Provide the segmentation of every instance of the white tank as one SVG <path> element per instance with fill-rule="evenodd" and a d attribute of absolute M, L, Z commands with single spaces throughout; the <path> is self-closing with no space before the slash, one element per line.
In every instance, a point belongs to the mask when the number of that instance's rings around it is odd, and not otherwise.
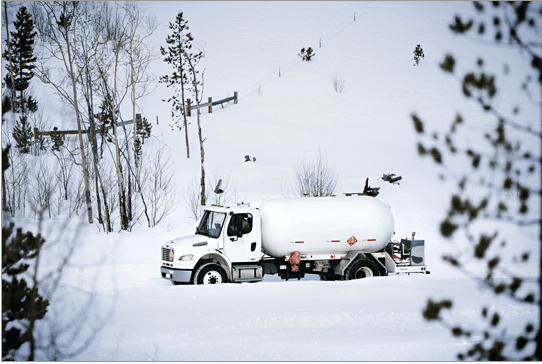
<path fill-rule="evenodd" d="M 380 199 L 368 196 L 353 196 L 351 197 L 311 197 L 271 200 L 264 202 L 260 208 L 262 236 L 262 245 L 266 254 L 275 257 L 289 256 L 293 251 L 298 251 L 303 255 L 340 254 L 351 251 L 368 252 L 377 252 L 386 246 L 394 232 L 394 221 L 393 216 L 388 205 Z"/>

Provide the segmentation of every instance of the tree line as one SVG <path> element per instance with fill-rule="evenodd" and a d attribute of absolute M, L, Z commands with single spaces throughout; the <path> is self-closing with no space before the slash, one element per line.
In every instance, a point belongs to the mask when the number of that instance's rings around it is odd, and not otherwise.
<path fill-rule="evenodd" d="M 85 214 L 88 223 L 94 223 L 105 231 L 112 232 L 118 223 L 120 230 L 129 230 L 141 219 L 146 220 L 148 226 L 154 226 L 172 211 L 175 204 L 172 162 L 166 149 L 152 138 L 152 127 L 140 106 L 143 98 L 153 91 L 157 84 L 148 66 L 160 57 L 150 39 L 158 25 L 154 16 L 143 10 L 141 2 L 56 2 L 42 1 L 19 7 L 13 20 L 10 15 L 12 3 L 6 2 L 2 4 L 5 49 L 2 55 L 6 72 L 2 85 L 2 146 L 13 145 L 8 151 L 8 159 L 11 167 L 3 176 L 3 210 L 12 215 L 37 217 L 42 210 L 46 218 L 64 214 L 71 216 Z M 43 111 L 38 97 L 34 96 L 32 85 L 37 83 L 47 85 L 54 95 L 69 111 L 65 118 L 73 121 L 69 127 L 78 131 L 75 137 L 63 135 Z M 52 136 L 34 136 L 33 127 L 42 130 L 53 130 Z M 121 106 L 130 108 L 130 115 L 121 114 Z M 123 124 L 128 118 L 135 122 L 130 126 Z M 159 155 L 158 160 L 151 160 L 153 155 Z"/>

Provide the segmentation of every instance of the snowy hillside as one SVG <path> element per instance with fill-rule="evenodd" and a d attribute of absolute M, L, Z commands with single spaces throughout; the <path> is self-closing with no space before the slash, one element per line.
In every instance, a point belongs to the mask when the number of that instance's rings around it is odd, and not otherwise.
<path fill-rule="evenodd" d="M 249 202 L 256 206 L 271 198 L 293 196 L 294 168 L 304 157 L 311 158 L 320 150 L 339 176 L 338 192 L 361 192 L 368 176 L 372 187 L 381 187 L 379 196 L 391 205 L 396 221 L 396 239 L 412 234 L 426 241 L 426 256 L 431 275 L 402 275 L 341 282 L 320 282 L 316 276 L 287 282 L 267 275 L 261 283 L 212 286 L 175 286 L 160 277 L 160 246 L 168 240 L 193 233 L 197 222 L 187 217 L 182 197 L 187 185 L 199 175 L 199 149 L 195 116 L 189 127 L 192 159 L 186 160 L 184 133 L 170 129 L 169 90 L 162 84 L 144 102 L 143 113 L 153 124 L 153 146 L 165 145 L 164 153 L 173 156 L 178 204 L 173 213 L 152 230 L 142 221 L 132 231 L 106 234 L 93 227 L 71 221 L 67 236 L 60 236 L 57 228 L 63 219 L 45 220 L 43 229 L 47 242 L 40 264 L 45 278 L 75 241 L 75 253 L 63 273 L 59 290 L 40 329 L 44 337 L 58 329 L 58 343 L 77 348 L 95 327 L 103 326 L 87 348 L 69 359 L 87 361 L 235 361 L 316 361 L 433 361 L 456 360 L 456 353 L 469 347 L 467 340 L 453 338 L 446 327 L 426 322 L 421 313 L 428 299 L 454 298 L 454 306 L 448 315 L 457 322 L 475 325 L 480 321 L 480 308 L 486 305 L 501 314 L 511 333 L 522 330 L 528 321 L 535 321 L 539 314 L 505 298 L 497 298 L 440 259 L 447 252 L 464 247 L 462 241 L 445 241 L 437 229 L 446 212 L 454 185 L 440 181 L 434 163 L 418 156 L 415 133 L 410 115 L 415 111 L 436 129 L 446 129 L 459 110 L 468 118 L 483 118 L 478 106 L 465 101 L 457 80 L 443 73 L 438 65 L 448 51 L 458 56 L 460 70 L 471 69 L 480 55 L 485 57 L 488 69 L 508 62 L 519 75 L 524 62 L 516 52 L 473 43 L 452 35 L 447 26 L 455 13 L 472 13 L 472 4 L 458 2 L 144 2 L 147 10 L 154 13 L 161 24 L 153 36 L 156 45 L 163 45 L 177 11 L 183 11 L 195 39 L 205 50 L 205 96 L 218 100 L 239 92 L 239 103 L 215 106 L 212 115 L 203 110 L 202 123 L 208 177 L 227 181 L 234 188 L 237 202 Z M 529 227 L 500 231 L 521 253 L 536 244 L 537 229 Z M 506 267 L 531 281 L 536 278 L 538 250 L 527 265 L 506 260 Z M 502 104 L 510 103 L 517 85 L 510 82 L 502 85 Z M 312 62 L 302 62 L 297 54 L 301 48 L 310 46 L 316 51 Z M 378 179 L 386 172 L 403 176 L 400 185 L 390 185 Z M 158 59 L 151 68 L 157 77 L 170 72 L 170 66 Z M 412 52 L 418 43 L 424 48 L 425 59 L 413 67 Z M 344 92 L 336 94 L 331 82 L 336 74 L 345 80 Z M 37 221 L 16 218 L 15 223 L 37 232 Z M 484 269 L 474 261 L 466 263 L 475 271 Z M 78 308 L 90 303 L 83 319 Z M 256 162 L 244 162 L 244 155 L 256 156 Z M 38 360 L 48 360 L 46 352 Z"/>

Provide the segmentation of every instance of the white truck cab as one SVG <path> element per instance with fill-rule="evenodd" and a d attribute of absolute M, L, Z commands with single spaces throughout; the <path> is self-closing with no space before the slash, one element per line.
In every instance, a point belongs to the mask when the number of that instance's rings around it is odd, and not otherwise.
<path fill-rule="evenodd" d="M 263 256 L 261 244 L 261 227 L 259 209 L 242 204 L 235 207 L 213 205 L 206 208 L 196 230 L 195 235 L 176 239 L 162 245 L 162 265 L 161 269 L 162 277 L 170 279 L 175 283 L 192 283 L 196 284 L 219 283 L 230 281 L 260 281 L 263 275 L 260 268 L 254 266 Z M 237 267 L 232 266 L 237 263 Z"/>

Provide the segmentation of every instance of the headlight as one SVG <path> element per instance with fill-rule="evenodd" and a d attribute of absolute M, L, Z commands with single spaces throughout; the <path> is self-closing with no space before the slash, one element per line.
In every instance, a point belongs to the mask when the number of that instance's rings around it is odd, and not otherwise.
<path fill-rule="evenodd" d="M 179 258 L 179 261 L 189 261 L 193 260 L 193 257 L 195 257 L 191 254 L 187 255 L 184 255 Z"/>

